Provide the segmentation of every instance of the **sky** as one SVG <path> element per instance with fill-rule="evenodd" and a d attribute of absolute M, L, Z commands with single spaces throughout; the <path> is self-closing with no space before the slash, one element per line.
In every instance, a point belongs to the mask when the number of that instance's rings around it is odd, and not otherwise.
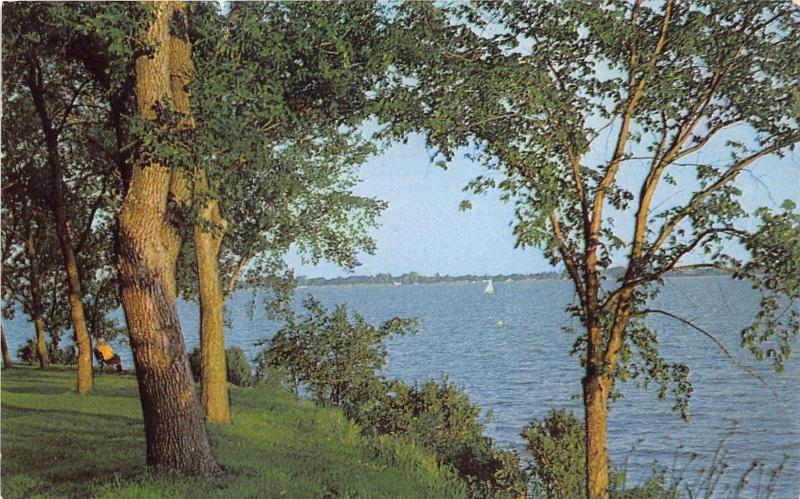
<path fill-rule="evenodd" d="M 288 262 L 297 275 L 327 278 L 350 275 L 400 274 L 413 271 L 428 275 L 439 273 L 444 275 L 533 273 L 554 270 L 537 248 L 514 249 L 513 224 L 513 207 L 500 201 L 497 191 L 477 196 L 461 192 L 465 184 L 483 171 L 481 167 L 460 156 L 444 170 L 432 163 L 421 136 L 412 136 L 406 144 L 396 144 L 380 155 L 372 158 L 360 169 L 361 182 L 355 190 L 358 195 L 379 197 L 389 204 L 379 219 L 381 226 L 372 232 L 378 248 L 374 255 L 359 254 L 360 265 L 352 273 L 327 262 L 316 266 L 304 265 L 296 254 L 289 255 Z M 793 151 L 783 159 L 769 157 L 761 160 L 738 177 L 737 184 L 744 192 L 743 205 L 749 212 L 759 205 L 777 209 L 785 198 L 800 204 L 800 151 Z M 744 128 L 728 130 L 706 146 L 705 157 L 686 158 L 686 161 L 705 159 L 712 155 L 723 161 L 728 158 L 724 145 L 725 140 L 749 138 L 750 133 Z M 632 163 L 620 168 L 619 181 L 637 193 L 644 170 L 643 166 Z M 653 207 L 660 203 L 681 204 L 692 192 L 688 187 L 654 200 Z M 632 231 L 631 214 L 608 213 L 615 218 L 619 231 L 626 235 Z M 599 137 L 586 161 L 602 157 L 613 141 Z M 469 198 L 474 206 L 470 211 L 459 211 L 459 202 Z M 691 184 L 691 176 L 677 171 L 677 178 Z M 623 264 L 623 254 L 615 258 L 615 264 Z"/>

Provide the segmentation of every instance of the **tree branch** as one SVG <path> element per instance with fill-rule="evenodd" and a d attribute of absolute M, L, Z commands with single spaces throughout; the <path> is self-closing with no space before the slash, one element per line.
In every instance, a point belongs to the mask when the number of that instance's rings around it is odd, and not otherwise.
<path fill-rule="evenodd" d="M 581 302 L 585 314 L 587 305 L 586 298 L 586 291 L 580 278 L 577 266 L 561 233 L 559 222 L 555 211 L 551 211 L 549 216 L 552 226 L 553 234 L 558 244 L 559 252 L 574 283 Z"/>
<path fill-rule="evenodd" d="M 105 190 L 104 188 L 96 198 L 92 206 L 89 214 L 76 244 L 75 245 L 74 253 L 77 255 L 81 253 L 90 233 L 95 216 L 97 212 L 102 205 L 105 194 Z"/>
<path fill-rule="evenodd" d="M 644 259 L 650 258 L 661 246 L 679 223 L 694 210 L 699 206 L 702 201 L 732 180 L 745 168 L 757 160 L 763 157 L 773 153 L 800 140 L 800 135 L 795 135 L 765 148 L 739 161 L 730 167 L 722 174 L 718 180 L 702 190 L 695 193 L 685 207 L 677 212 L 674 217 L 663 225 L 656 239 L 650 248 Z"/>
<path fill-rule="evenodd" d="M 634 109 L 642 95 L 647 79 L 647 74 L 656 64 L 666 41 L 666 36 L 673 4 L 673 0 L 667 0 L 659 36 L 652 56 L 646 67 L 645 72 L 637 83 L 633 66 L 638 60 L 632 48 L 631 53 L 628 83 L 628 89 L 635 87 L 629 96 L 622 118 L 622 122 L 614 151 L 607 170 L 596 190 L 593 203 L 591 231 L 593 240 L 599 232 L 602 216 L 602 208 L 606 191 L 613 181 L 619 168 L 628 137 Z M 632 21 L 636 17 L 636 6 L 632 13 Z"/>
<path fill-rule="evenodd" d="M 76 90 L 70 102 L 64 109 L 63 115 L 58 126 L 55 127 L 55 131 L 56 137 L 60 135 L 72 112 L 79 97 L 82 93 L 83 88 L 89 83 L 85 81 L 86 82 L 82 82 Z"/>
<path fill-rule="evenodd" d="M 225 300 L 235 288 L 236 281 L 240 272 L 249 259 L 249 256 L 242 256 L 230 277 L 223 296 L 223 300 Z"/>
<path fill-rule="evenodd" d="M 718 348 L 734 365 L 745 372 L 765 386 L 776 399 L 780 401 L 780 397 L 774 389 L 759 375 L 748 366 L 738 361 L 723 344 L 723 343 L 712 334 L 688 320 L 667 311 L 659 309 L 644 309 L 633 315 L 643 315 L 658 314 L 666 316 L 684 324 L 710 339 Z"/>

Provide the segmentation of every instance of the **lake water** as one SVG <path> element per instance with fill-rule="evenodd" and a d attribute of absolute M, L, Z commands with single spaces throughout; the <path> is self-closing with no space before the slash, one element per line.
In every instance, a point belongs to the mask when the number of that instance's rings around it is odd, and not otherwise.
<path fill-rule="evenodd" d="M 625 397 L 611 406 L 608 425 L 608 442 L 611 459 L 620 466 L 626 461 L 630 480 L 636 483 L 648 474 L 655 460 L 699 489 L 702 470 L 711 466 L 715 452 L 722 446 L 728 466 L 716 490 L 716 497 L 729 497 L 753 459 L 761 460 L 766 467 L 761 486 L 762 494 L 768 480 L 768 471 L 785 462 L 772 497 L 800 498 L 800 364 L 794 356 L 782 374 L 774 374 L 769 363 L 755 361 L 739 347 L 739 331 L 747 324 L 758 304 L 758 295 L 746 284 L 719 277 L 667 279 L 658 307 L 673 311 L 715 334 L 740 361 L 762 376 L 777 395 L 777 399 L 759 381 L 735 366 L 708 338 L 668 318 L 656 316 L 651 322 L 657 329 L 666 361 L 682 360 L 690 366 L 694 393 L 690 401 L 691 423 L 686 423 L 671 409 L 673 400 L 659 400 L 654 390 L 645 391 L 630 384 L 621 386 Z M 521 449 L 520 429 L 531 419 L 544 417 L 550 409 L 567 408 L 581 415 L 579 363 L 568 353 L 575 338 L 561 331 L 563 326 L 577 326 L 563 309 L 575 299 L 572 285 L 565 280 L 509 283 L 495 283 L 496 294 L 485 295 L 481 283 L 410 286 L 324 287 L 297 290 L 298 304 L 310 293 L 326 305 L 346 303 L 375 323 L 394 316 L 419 318 L 419 334 L 390 341 L 387 375 L 410 381 L 445 375 L 466 390 L 472 400 L 493 413 L 487 424 L 488 433 L 503 447 Z M 252 321 L 247 314 L 251 293 L 239 293 L 229 304 L 227 344 L 241 346 L 251 359 L 256 352 L 253 342 L 269 337 L 277 328 L 257 311 Z M 196 303 L 181 303 L 179 309 L 188 348 L 196 346 L 198 325 Z M 32 325 L 19 318 L 5 325 L 12 351 L 32 334 Z M 754 497 L 759 473 L 753 473 L 742 497 Z M 116 345 L 126 367 L 132 367 L 130 351 L 123 345 Z M 500 319 L 506 326 L 498 329 Z"/>

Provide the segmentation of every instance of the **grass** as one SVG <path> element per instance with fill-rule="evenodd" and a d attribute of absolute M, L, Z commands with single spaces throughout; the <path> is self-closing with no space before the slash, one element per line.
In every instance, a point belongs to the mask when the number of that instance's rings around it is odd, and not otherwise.
<path fill-rule="evenodd" d="M 2 371 L 2 497 L 132 497 L 141 498 L 176 497 L 220 498 L 229 497 L 465 497 L 464 487 L 451 470 L 439 467 L 432 454 L 412 444 L 390 438 L 366 438 L 336 410 L 321 409 L 298 400 L 279 386 L 231 387 L 233 425 L 208 427 L 215 457 L 226 472 L 223 477 L 204 479 L 149 474 L 144 462 L 145 446 L 142 420 L 135 376 L 110 374 L 95 377 L 94 394 L 80 397 L 73 392 L 75 370 L 63 366 L 43 371 L 24 366 Z"/>

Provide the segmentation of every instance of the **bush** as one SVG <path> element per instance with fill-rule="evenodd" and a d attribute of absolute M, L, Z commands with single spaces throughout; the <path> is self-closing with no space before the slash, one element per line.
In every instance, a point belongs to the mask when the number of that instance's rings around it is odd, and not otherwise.
<path fill-rule="evenodd" d="M 252 368 L 246 358 L 243 350 L 238 347 L 232 347 L 225 350 L 227 381 L 237 386 L 250 386 L 254 384 L 254 378 L 252 372 Z"/>
<path fill-rule="evenodd" d="M 57 343 L 51 342 L 47 342 L 47 348 L 49 360 L 51 364 L 72 365 L 77 364 L 77 348 L 71 345 L 63 349 L 59 348 Z M 37 350 L 35 340 L 29 338 L 24 345 L 17 350 L 17 356 L 22 362 L 30 364 L 38 363 Z"/>
<path fill-rule="evenodd" d="M 36 345 L 33 339 L 28 339 L 24 345 L 17 350 L 17 356 L 22 362 L 32 364 L 37 362 Z"/>
<path fill-rule="evenodd" d="M 238 347 L 231 347 L 225 350 L 226 370 L 226 378 L 228 382 L 238 386 L 250 386 L 254 384 L 255 379 L 252 373 L 252 367 L 248 362 L 242 349 Z M 200 349 L 198 345 L 188 354 L 189 362 L 192 374 L 195 380 L 199 382 L 201 378 L 201 358 Z"/>
<path fill-rule="evenodd" d="M 452 465 L 467 483 L 471 497 L 489 497 L 500 494 L 516 496 L 524 495 L 526 478 L 521 470 L 518 454 L 497 448 L 492 439 L 483 435 L 485 428 L 479 420 L 480 408 L 471 402 L 466 394 L 446 378 L 439 382 L 428 379 L 422 384 L 407 385 L 401 381 L 394 381 L 387 384 L 386 395 L 381 402 L 373 407 L 374 413 L 369 421 L 378 433 L 408 435 L 415 441 L 434 452 L 442 462 Z"/>
<path fill-rule="evenodd" d="M 532 454 L 535 461 L 531 471 L 531 487 L 533 497 L 546 497 L 552 499 L 585 497 L 585 475 L 584 469 L 585 449 L 584 445 L 585 433 L 583 422 L 572 413 L 561 410 L 551 410 L 543 420 L 534 420 L 527 425 L 520 434 L 527 442 L 526 450 Z M 625 473 L 617 469 L 609 462 L 609 472 L 610 496 L 614 499 L 664 499 L 676 497 L 676 492 L 667 488 L 665 475 L 655 467 L 651 476 L 643 484 L 625 489 Z"/>
<path fill-rule="evenodd" d="M 268 347 L 256 362 L 274 368 L 285 375 L 293 392 L 297 395 L 299 387 L 303 386 L 317 403 L 355 409 L 354 407 L 371 399 L 381 380 L 375 373 L 385 366 L 387 353 L 384 340 L 391 335 L 401 335 L 416 332 L 416 322 L 412 320 L 395 318 L 385 322 L 379 327 L 370 326 L 359 313 L 352 313 L 352 322 L 345 305 L 337 306 L 330 315 L 315 298 L 309 298 L 304 305 L 308 313 L 303 321 L 297 323 L 294 317 L 289 318 L 286 326 L 280 330 L 266 343 Z"/>
<path fill-rule="evenodd" d="M 398 380 L 388 382 L 379 373 L 386 363 L 387 352 L 384 342 L 389 335 L 413 333 L 416 329 L 416 321 L 394 318 L 377 327 L 371 326 L 358 313 L 348 314 L 347 307 L 339 306 L 330 314 L 312 297 L 304 304 L 308 314 L 300 323 L 291 318 L 286 327 L 265 343 L 269 347 L 257 357 L 259 373 L 273 368 L 284 375 L 295 394 L 303 391 L 319 404 L 340 407 L 347 417 L 359 425 L 364 433 L 375 435 L 396 435 L 411 440 L 435 453 L 439 461 L 454 467 L 467 485 L 471 497 L 490 497 L 498 495 L 525 495 L 525 479 L 516 453 L 498 449 L 490 438 L 483 436 L 484 426 L 479 422 L 480 408 L 470 402 L 466 394 L 445 378 L 441 383 L 431 380 L 409 386 Z"/>
<path fill-rule="evenodd" d="M 549 412 L 545 419 L 532 421 L 522 431 L 520 435 L 527 441 L 526 449 L 534 457 L 535 465 L 532 469 L 532 487 L 536 496 L 545 496 L 555 499 L 564 498 L 583 497 L 585 488 L 584 463 L 585 450 L 584 445 L 584 425 L 574 414 L 561 410 Z"/>

